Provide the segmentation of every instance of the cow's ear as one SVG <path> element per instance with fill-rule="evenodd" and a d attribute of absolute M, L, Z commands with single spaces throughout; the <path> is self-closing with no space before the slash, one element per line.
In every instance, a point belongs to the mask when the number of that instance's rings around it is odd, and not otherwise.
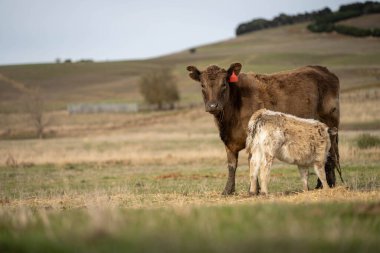
<path fill-rule="evenodd" d="M 189 66 L 188 65 L 187 70 L 191 72 L 189 75 L 191 79 L 192 78 L 194 80 L 199 82 L 200 80 L 200 76 L 201 72 L 194 66 Z"/>
<path fill-rule="evenodd" d="M 235 75 L 239 75 L 240 71 L 241 71 L 242 65 L 239 63 L 235 63 L 231 64 L 227 72 L 227 78 L 229 78 L 232 74 L 234 71 Z"/>

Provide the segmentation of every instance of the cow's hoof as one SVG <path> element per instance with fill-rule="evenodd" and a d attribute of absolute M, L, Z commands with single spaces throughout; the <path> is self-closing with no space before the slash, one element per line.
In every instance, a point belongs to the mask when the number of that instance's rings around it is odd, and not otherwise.
<path fill-rule="evenodd" d="M 251 198 L 252 197 L 258 196 L 259 193 L 257 192 L 253 192 L 249 191 L 248 194 Z"/>
<path fill-rule="evenodd" d="M 226 196 L 233 195 L 235 191 L 235 189 L 224 189 L 224 190 L 221 194 L 221 195 Z"/>
<path fill-rule="evenodd" d="M 235 191 L 235 184 L 231 182 L 228 181 L 222 193 L 222 195 L 226 196 L 228 195 L 232 195 Z"/>

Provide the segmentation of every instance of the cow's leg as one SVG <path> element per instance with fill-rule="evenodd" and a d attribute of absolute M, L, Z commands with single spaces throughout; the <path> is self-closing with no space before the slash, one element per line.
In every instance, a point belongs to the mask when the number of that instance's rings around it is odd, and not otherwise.
<path fill-rule="evenodd" d="M 329 186 L 326 180 L 326 176 L 323 164 L 319 163 L 313 165 L 314 169 L 315 172 L 322 184 L 322 188 L 324 189 L 328 189 L 329 187 Z"/>
<path fill-rule="evenodd" d="M 268 184 L 270 180 L 270 172 L 273 161 L 273 157 L 268 154 L 266 154 L 261 161 L 260 172 L 260 178 L 261 190 L 261 194 L 266 195 L 268 194 Z"/>
<path fill-rule="evenodd" d="M 325 166 L 325 170 L 327 183 L 329 187 L 334 187 L 336 183 L 335 169 L 336 165 L 335 166 L 335 161 L 329 154 L 329 158 L 328 156 Z M 330 154 L 331 150 L 331 148 L 329 152 Z M 323 183 L 322 184 L 323 186 Z"/>
<path fill-rule="evenodd" d="M 329 164 L 327 169 L 325 165 L 326 178 L 327 182 L 330 187 L 335 187 L 336 183 L 336 179 L 335 170 L 338 166 L 339 161 L 339 157 L 338 138 L 338 133 L 334 134 L 336 135 L 330 135 L 330 139 L 331 145 L 329 152 L 329 156 L 328 156 L 326 164 Z"/>
<path fill-rule="evenodd" d="M 261 159 L 260 157 L 260 153 L 254 152 L 253 153 L 249 155 L 249 173 L 250 183 L 249 194 L 252 195 L 257 195 L 259 192 L 258 175 L 260 167 Z"/>
<path fill-rule="evenodd" d="M 238 160 L 238 152 L 233 152 L 227 147 L 225 147 L 227 155 L 228 171 L 228 177 L 226 185 L 224 191 L 221 193 L 224 195 L 229 195 L 235 192 L 235 176 Z"/>
<path fill-rule="evenodd" d="M 301 178 L 302 184 L 303 182 L 303 189 L 304 191 L 308 191 L 309 190 L 308 185 L 308 178 L 309 172 L 308 167 L 298 166 L 299 171 Z"/>

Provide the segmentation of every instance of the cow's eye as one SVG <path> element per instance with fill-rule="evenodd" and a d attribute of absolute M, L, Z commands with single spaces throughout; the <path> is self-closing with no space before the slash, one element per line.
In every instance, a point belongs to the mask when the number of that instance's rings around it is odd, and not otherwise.
<path fill-rule="evenodd" d="M 201 82 L 201 87 L 204 88 L 205 88 L 205 85 L 202 83 Z"/>

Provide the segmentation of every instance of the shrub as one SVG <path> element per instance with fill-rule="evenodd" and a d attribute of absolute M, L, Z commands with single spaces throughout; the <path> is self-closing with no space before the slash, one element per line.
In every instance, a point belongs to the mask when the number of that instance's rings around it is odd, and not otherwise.
<path fill-rule="evenodd" d="M 261 30 L 280 26 L 308 21 L 314 20 L 314 19 L 328 15 L 333 12 L 329 8 L 325 8 L 320 10 L 311 12 L 307 12 L 294 15 L 289 15 L 282 13 L 275 17 L 271 20 L 262 19 L 262 18 L 257 19 L 238 25 L 235 31 L 236 35 L 241 35 L 247 33 Z"/>
<path fill-rule="evenodd" d="M 145 100 L 148 104 L 158 104 L 158 109 L 162 109 L 165 103 L 169 104 L 173 107 L 174 102 L 178 101 L 180 97 L 176 83 L 174 77 L 168 69 L 161 69 L 161 70 L 153 72 L 148 73 L 141 77 L 139 84 L 140 91 L 143 96 Z"/>
<path fill-rule="evenodd" d="M 375 13 L 379 12 L 380 8 L 380 4 L 376 1 L 367 1 L 363 3 L 360 3 L 358 2 L 340 6 L 339 11 L 339 12 L 354 11 L 360 11 L 363 13 Z"/>
<path fill-rule="evenodd" d="M 376 28 L 372 29 L 372 36 L 376 37 L 380 37 L 380 28 Z"/>
<path fill-rule="evenodd" d="M 311 30 L 309 31 L 317 33 L 326 32 L 332 32 L 334 29 L 334 25 L 331 23 L 314 23 L 307 26 L 308 30 Z"/>
<path fill-rule="evenodd" d="M 364 37 L 372 35 L 371 30 L 367 29 L 364 29 L 351 26 L 340 25 L 336 25 L 335 27 L 334 25 L 334 30 L 338 33 L 342 34 L 349 35 L 357 37 Z"/>
<path fill-rule="evenodd" d="M 316 33 L 326 32 L 330 32 L 335 31 L 338 33 L 357 37 L 374 36 L 378 37 L 380 32 L 379 29 L 366 29 L 343 25 L 336 25 L 337 22 L 370 13 L 380 13 L 380 3 L 368 1 L 364 3 L 354 3 L 346 5 L 342 5 L 339 10 L 339 11 L 331 13 L 326 12 L 322 15 L 316 17 L 315 22 L 307 26 L 307 29 L 312 32 L 318 32 Z"/>
<path fill-rule="evenodd" d="M 336 12 L 328 14 L 327 15 L 316 18 L 316 23 L 334 23 L 343 20 L 355 17 L 362 15 L 362 12 L 358 11 L 348 11 L 344 12 Z"/>
<path fill-rule="evenodd" d="M 373 147 L 380 147 L 380 139 L 379 137 L 368 134 L 363 134 L 359 136 L 356 141 L 357 141 L 357 144 L 360 149 L 365 149 Z"/>

